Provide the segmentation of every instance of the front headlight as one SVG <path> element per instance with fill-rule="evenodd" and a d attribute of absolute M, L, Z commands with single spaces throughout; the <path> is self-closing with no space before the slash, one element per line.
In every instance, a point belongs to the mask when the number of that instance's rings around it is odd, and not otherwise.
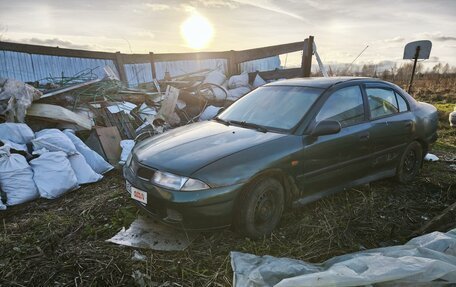
<path fill-rule="evenodd" d="M 156 184 L 163 187 L 175 190 L 190 191 L 209 189 L 209 186 L 203 182 L 195 179 L 180 176 L 165 172 L 156 171 L 151 181 Z"/>

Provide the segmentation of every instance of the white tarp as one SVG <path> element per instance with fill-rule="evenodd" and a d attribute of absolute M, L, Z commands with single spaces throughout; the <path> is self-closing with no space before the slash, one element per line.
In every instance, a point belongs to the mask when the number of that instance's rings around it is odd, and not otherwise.
<path fill-rule="evenodd" d="M 33 178 L 41 197 L 49 199 L 54 199 L 69 191 L 73 190 L 79 187 L 77 178 L 65 153 L 61 151 L 55 152 L 44 152 L 40 151 L 41 155 L 37 158 L 30 161 L 30 165 L 33 170 Z"/>
<path fill-rule="evenodd" d="M 121 140 L 120 143 L 122 150 L 120 158 L 119 164 L 123 165 L 126 161 L 132 150 L 135 144 L 135 141 L 133 140 Z"/>
<path fill-rule="evenodd" d="M 374 284 L 382 286 L 414 286 L 430 282 L 438 284 L 456 284 L 456 229 L 446 233 L 435 232 L 412 239 L 404 245 L 373 249 L 335 257 L 321 264 L 313 264 L 287 258 L 278 258 L 270 256 L 258 256 L 237 252 L 231 252 L 231 263 L 234 274 L 233 286 L 238 287 L 250 287 L 271 286 L 278 287 L 321 286 L 361 286 Z"/>
<path fill-rule="evenodd" d="M 33 179 L 33 171 L 23 156 L 18 154 L 10 154 L 9 147 L 5 146 L 5 147 L 0 148 L 0 188 L 6 193 L 7 199 L 6 204 L 10 206 L 23 203 L 39 197 L 38 191 Z"/>
<path fill-rule="evenodd" d="M 103 174 L 113 169 L 114 167 L 104 160 L 102 156 L 97 153 L 89 148 L 85 143 L 74 134 L 74 131 L 67 129 L 62 132 L 72 141 L 76 148 L 78 152 L 82 154 L 85 157 L 86 161 L 89 165 L 95 172 L 99 174 Z"/>

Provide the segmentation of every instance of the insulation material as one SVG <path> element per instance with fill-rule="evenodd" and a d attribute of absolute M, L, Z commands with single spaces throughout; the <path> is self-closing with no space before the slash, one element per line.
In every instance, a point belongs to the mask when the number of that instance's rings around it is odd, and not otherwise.
<path fill-rule="evenodd" d="M 8 122 L 24 122 L 27 109 L 31 106 L 32 102 L 38 99 L 42 96 L 41 92 L 33 87 L 17 80 L 11 79 L 0 79 L 0 114 L 5 115 Z"/>
<path fill-rule="evenodd" d="M 233 89 L 241 87 L 249 87 L 249 78 L 248 73 L 241 73 L 243 74 L 231 76 L 229 79 L 228 83 L 228 87 L 229 89 Z"/>
<path fill-rule="evenodd" d="M 26 124 L 20 123 L 4 123 L 0 124 L 0 139 L 11 141 L 17 144 L 25 144 L 29 143 L 35 138 L 35 134 L 34 133 Z"/>
<path fill-rule="evenodd" d="M 43 148 L 51 152 L 62 151 L 68 155 L 72 155 L 77 153 L 76 147 L 68 137 L 61 131 L 57 129 L 45 129 L 36 133 L 36 139 L 32 140 L 34 151 L 39 150 Z"/>
<path fill-rule="evenodd" d="M 237 88 L 228 90 L 228 100 L 235 101 L 249 92 L 250 92 L 250 88 L 246 87 L 241 87 Z"/>
<path fill-rule="evenodd" d="M 74 134 L 74 131 L 68 129 L 63 131 L 63 132 L 71 141 L 75 146 L 78 152 L 82 154 L 91 168 L 98 174 L 103 174 L 115 168 L 110 164 L 104 160 L 102 156 L 88 147 L 85 143 Z"/>
<path fill-rule="evenodd" d="M 373 249 L 335 257 L 321 264 L 314 264 L 287 258 L 278 258 L 270 256 L 258 256 L 236 252 L 231 252 L 231 263 L 234 273 L 234 287 L 242 287 L 273 286 L 277 287 L 314 286 L 361 286 L 384 283 L 390 286 L 413 286 L 432 283 L 447 284 L 456 284 L 456 229 L 446 233 L 435 232 L 412 239 L 404 245 Z"/>
<path fill-rule="evenodd" d="M 140 216 L 133 222 L 127 230 L 123 229 L 113 237 L 106 241 L 113 243 L 138 248 L 144 248 L 162 251 L 180 251 L 185 250 L 196 237 L 196 233 L 190 233 L 172 228 L 158 222 L 152 219 Z"/>
<path fill-rule="evenodd" d="M 75 154 L 68 157 L 69 160 L 72 168 L 76 176 L 78 185 L 79 184 L 84 184 L 93 183 L 98 181 L 102 179 L 104 177 L 101 175 L 96 173 L 88 164 L 85 159 L 83 155 L 78 152 L 78 153 Z"/>
<path fill-rule="evenodd" d="M 33 179 L 38 189 L 40 196 L 44 198 L 51 199 L 57 198 L 67 192 L 78 188 L 79 187 L 77 178 L 69 161 L 66 154 L 63 152 L 60 151 L 56 152 L 44 152 L 37 158 L 31 161 L 30 160 L 30 165 L 33 170 Z"/>
<path fill-rule="evenodd" d="M 18 154 L 11 154 L 8 147 L 2 147 L 0 150 L 0 187 L 6 195 L 7 199 L 6 204 L 10 206 L 20 204 L 38 198 L 39 194 L 33 179 L 33 171 L 23 156 Z"/>
<path fill-rule="evenodd" d="M 226 80 L 226 78 L 225 74 L 220 71 L 216 70 L 214 70 L 207 74 L 203 82 L 204 83 L 209 83 L 218 85 L 222 85 Z"/>
<path fill-rule="evenodd" d="M 266 84 L 267 83 L 258 73 L 255 77 L 255 78 L 252 85 L 254 89 L 258 87 Z"/>

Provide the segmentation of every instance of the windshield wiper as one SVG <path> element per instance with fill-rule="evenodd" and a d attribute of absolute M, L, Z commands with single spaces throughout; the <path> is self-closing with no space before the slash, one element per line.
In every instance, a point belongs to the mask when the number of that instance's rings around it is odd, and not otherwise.
<path fill-rule="evenodd" d="M 218 117 L 216 117 L 213 119 L 225 125 L 229 126 L 231 123 L 231 121 L 226 121 Z"/>
<path fill-rule="evenodd" d="M 265 127 L 261 125 L 253 123 L 251 123 L 244 121 L 239 121 L 231 120 L 230 123 L 236 124 L 242 126 L 240 127 L 253 128 L 257 130 L 257 131 L 265 133 L 268 132 L 268 129 Z"/>

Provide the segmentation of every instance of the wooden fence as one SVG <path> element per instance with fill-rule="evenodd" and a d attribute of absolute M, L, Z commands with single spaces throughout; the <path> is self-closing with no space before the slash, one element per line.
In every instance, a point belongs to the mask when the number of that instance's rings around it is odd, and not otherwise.
<path fill-rule="evenodd" d="M 151 52 L 148 54 L 126 54 L 118 52 L 114 53 L 72 49 L 5 42 L 0 42 L 0 50 L 42 55 L 83 58 L 112 60 L 115 64 L 119 73 L 120 80 L 126 82 L 127 78 L 124 66 L 126 64 L 151 63 L 152 77 L 156 79 L 155 63 L 167 61 L 197 60 L 216 59 L 226 59 L 228 64 L 228 75 L 239 74 L 239 64 L 245 62 L 303 50 L 301 68 L 284 69 L 259 72 L 264 79 L 302 77 L 309 77 L 311 72 L 312 50 L 305 47 L 312 47 L 313 43 L 313 35 L 303 41 L 259 48 L 237 51 L 232 50 L 219 52 L 172 53 L 155 53 Z"/>

